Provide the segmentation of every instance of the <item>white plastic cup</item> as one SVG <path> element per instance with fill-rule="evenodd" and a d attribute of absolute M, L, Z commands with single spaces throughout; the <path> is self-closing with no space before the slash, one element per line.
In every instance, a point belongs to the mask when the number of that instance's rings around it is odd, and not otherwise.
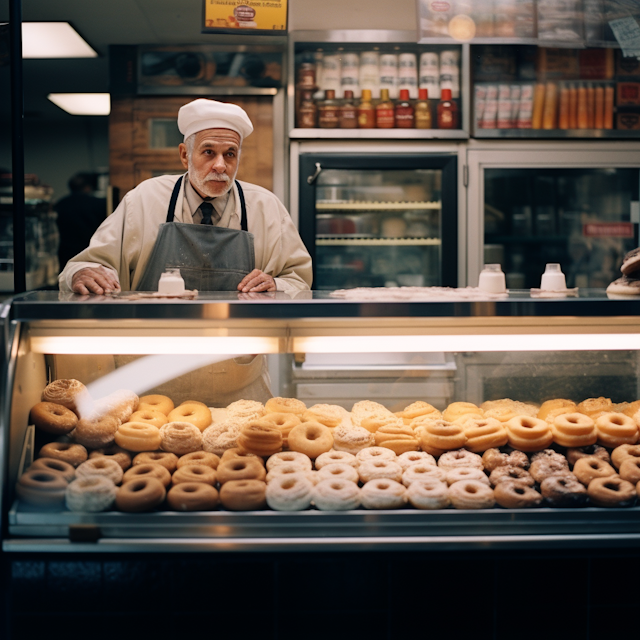
<path fill-rule="evenodd" d="M 566 290 L 566 283 L 565 274 L 562 272 L 560 263 L 547 263 L 543 274 L 541 278 L 541 282 L 540 289 L 546 291 L 562 291 Z"/>
<path fill-rule="evenodd" d="M 162 294 L 181 294 L 185 292 L 185 284 L 184 280 L 181 276 L 179 269 L 175 268 L 176 269 L 168 269 L 161 274 L 158 285 L 158 292 Z"/>
<path fill-rule="evenodd" d="M 506 280 L 505 275 L 501 268 L 501 264 L 486 264 L 479 277 L 478 287 L 481 291 L 489 293 L 506 293 Z"/>

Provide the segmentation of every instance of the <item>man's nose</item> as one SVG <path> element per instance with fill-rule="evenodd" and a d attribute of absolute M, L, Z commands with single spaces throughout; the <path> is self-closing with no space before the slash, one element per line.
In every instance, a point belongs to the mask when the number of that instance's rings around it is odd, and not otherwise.
<path fill-rule="evenodd" d="M 226 166 L 224 161 L 224 157 L 220 154 L 219 154 L 214 157 L 211 167 L 215 172 L 221 173 L 225 172 Z"/>

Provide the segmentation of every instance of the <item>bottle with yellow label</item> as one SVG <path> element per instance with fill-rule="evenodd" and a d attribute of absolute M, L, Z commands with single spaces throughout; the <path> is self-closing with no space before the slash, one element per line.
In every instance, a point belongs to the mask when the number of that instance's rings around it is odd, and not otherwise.
<path fill-rule="evenodd" d="M 361 99 L 357 109 L 358 127 L 366 129 L 371 128 L 375 128 L 376 124 L 375 117 L 375 109 L 371 99 L 371 90 L 367 89 L 363 89 L 361 93 Z"/>
<path fill-rule="evenodd" d="M 393 128 L 395 124 L 395 111 L 393 102 L 389 99 L 389 90 L 386 88 L 382 88 L 380 92 L 380 101 L 375 108 L 376 128 Z"/>
<path fill-rule="evenodd" d="M 422 87 L 419 91 L 418 101 L 415 104 L 414 110 L 415 124 L 415 128 L 420 129 L 432 129 L 432 117 L 431 106 L 428 99 L 428 90 Z"/>

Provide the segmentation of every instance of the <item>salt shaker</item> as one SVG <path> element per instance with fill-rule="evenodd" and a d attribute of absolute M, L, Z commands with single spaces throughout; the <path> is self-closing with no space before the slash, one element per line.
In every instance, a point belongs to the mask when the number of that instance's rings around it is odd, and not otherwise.
<path fill-rule="evenodd" d="M 180 273 L 180 269 L 176 268 L 168 269 L 161 274 L 158 285 L 158 292 L 162 294 L 181 294 L 185 292 L 185 283 Z"/>
<path fill-rule="evenodd" d="M 479 277 L 478 287 L 481 291 L 489 293 L 506 293 L 506 280 L 505 275 L 501 268 L 501 264 L 485 264 L 483 269 Z"/>
<path fill-rule="evenodd" d="M 562 272 L 560 263 L 547 263 L 543 274 L 541 278 L 541 282 L 540 289 L 544 291 L 562 291 L 566 290 L 566 283 L 565 274 Z"/>

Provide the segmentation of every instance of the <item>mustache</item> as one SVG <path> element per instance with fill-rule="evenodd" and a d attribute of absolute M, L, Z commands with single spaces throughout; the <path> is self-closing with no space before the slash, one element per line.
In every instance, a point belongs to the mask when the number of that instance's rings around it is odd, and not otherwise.
<path fill-rule="evenodd" d="M 226 174 L 213 174 L 206 176 L 204 180 L 206 182 L 214 181 L 218 181 L 228 183 L 230 182 L 230 177 Z"/>

